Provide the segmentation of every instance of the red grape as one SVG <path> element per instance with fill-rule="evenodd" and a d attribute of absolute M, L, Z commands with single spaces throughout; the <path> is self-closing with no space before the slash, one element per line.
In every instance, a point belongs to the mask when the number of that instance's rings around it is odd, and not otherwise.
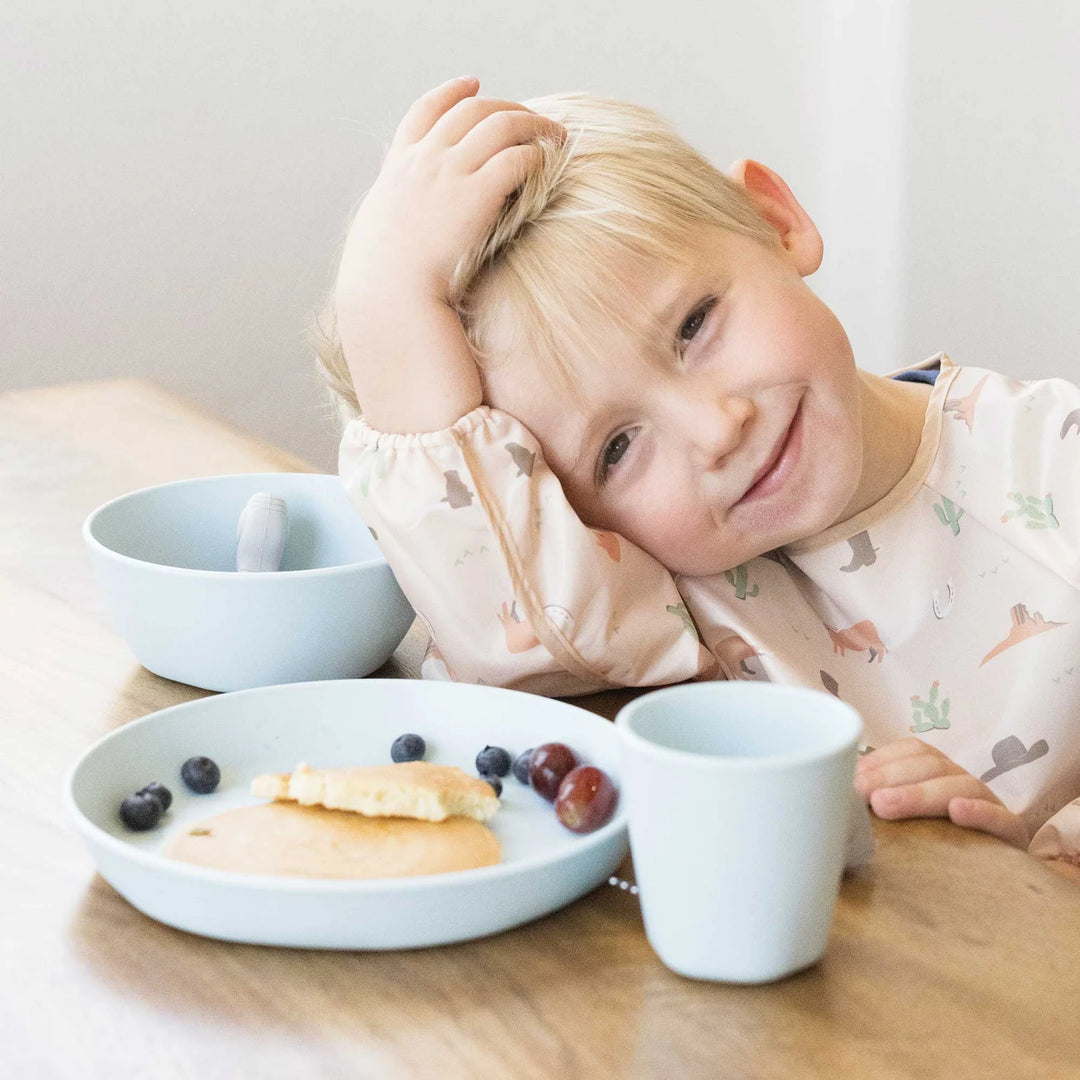
<path fill-rule="evenodd" d="M 556 816 L 565 827 L 577 833 L 588 833 L 597 829 L 608 821 L 615 806 L 617 794 L 611 780 L 603 770 L 584 764 L 573 769 L 564 777 L 559 787 L 555 804 Z"/>
<path fill-rule="evenodd" d="M 578 764 L 575 755 L 569 747 L 561 743 L 547 743 L 538 747 L 533 751 L 529 767 L 529 775 L 532 786 L 538 793 L 550 802 L 555 801 L 562 779 Z"/>

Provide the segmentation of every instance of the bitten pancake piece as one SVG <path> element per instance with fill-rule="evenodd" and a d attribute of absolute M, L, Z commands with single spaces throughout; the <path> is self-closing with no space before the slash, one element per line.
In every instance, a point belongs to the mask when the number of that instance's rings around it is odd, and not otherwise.
<path fill-rule="evenodd" d="M 252 781 L 251 792 L 258 797 L 352 811 L 369 817 L 404 817 L 439 822 L 453 816 L 465 816 L 484 823 L 498 811 L 500 803 L 491 785 L 452 766 L 443 766 L 425 762 L 406 762 L 380 766 L 325 769 L 312 769 L 301 762 L 292 774 L 269 774 L 258 776 Z"/>

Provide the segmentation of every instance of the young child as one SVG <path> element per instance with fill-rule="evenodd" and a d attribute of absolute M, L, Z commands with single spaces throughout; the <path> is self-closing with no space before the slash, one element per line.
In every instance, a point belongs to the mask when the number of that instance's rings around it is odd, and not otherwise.
<path fill-rule="evenodd" d="M 521 104 L 477 97 L 478 81 L 462 78 L 427 93 L 404 116 L 378 177 L 354 216 L 341 256 L 323 369 L 350 417 L 339 455 L 342 479 L 432 636 L 424 674 L 558 695 L 713 678 L 769 680 L 827 690 L 860 710 L 870 751 L 860 759 L 856 786 L 880 817 L 945 816 L 1059 863 L 1080 865 L 1080 464 L 1080 389 L 1060 379 L 1025 383 L 937 356 L 891 378 L 859 371 L 840 323 L 802 280 L 820 266 L 823 245 L 814 224 L 777 174 L 749 160 L 722 175 L 649 110 L 586 95 L 557 95 Z"/>

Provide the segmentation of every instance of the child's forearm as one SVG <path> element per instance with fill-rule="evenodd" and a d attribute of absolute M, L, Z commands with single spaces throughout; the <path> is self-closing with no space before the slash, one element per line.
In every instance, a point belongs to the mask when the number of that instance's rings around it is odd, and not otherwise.
<path fill-rule="evenodd" d="M 533 435 L 511 416 L 496 410 L 477 410 L 450 428 L 421 439 L 377 432 L 364 421 L 349 426 L 341 443 L 340 468 L 346 490 L 370 527 L 402 588 L 435 639 L 439 662 L 453 679 L 563 696 L 628 685 L 660 685 L 717 673 L 718 664 L 702 644 L 671 575 L 657 561 L 616 534 L 589 529 L 574 512 Z"/>
<path fill-rule="evenodd" d="M 372 294 L 338 298 L 338 329 L 361 409 L 372 428 L 389 433 L 413 433 L 433 431 L 448 427 L 482 402 L 482 390 L 478 371 L 458 314 L 444 302 L 403 292 L 380 296 Z"/>
<path fill-rule="evenodd" d="M 417 99 L 399 125 L 377 180 L 357 210 L 344 245 L 335 292 L 338 329 L 360 406 L 372 428 L 391 433 L 435 431 L 450 426 L 482 401 L 480 377 L 461 322 L 447 301 L 452 273 L 463 252 L 473 249 L 491 226 L 506 200 L 541 158 L 536 140 L 564 138 L 562 126 L 514 102 L 476 97 L 478 81 L 466 77 L 445 83 Z"/>

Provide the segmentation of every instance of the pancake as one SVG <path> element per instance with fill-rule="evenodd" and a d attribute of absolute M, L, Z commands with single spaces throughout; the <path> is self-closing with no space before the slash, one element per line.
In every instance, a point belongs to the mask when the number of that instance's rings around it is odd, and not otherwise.
<path fill-rule="evenodd" d="M 168 849 L 168 856 L 192 864 L 243 873 L 320 878 L 373 879 L 444 873 L 496 864 L 501 856 L 499 841 L 485 824 L 459 815 L 438 823 L 408 818 L 363 816 L 354 812 L 299 805 L 294 802 L 275 802 L 225 811 L 187 829 Z"/>
<path fill-rule="evenodd" d="M 306 806 L 319 805 L 376 817 L 406 817 L 438 822 L 460 815 L 486 822 L 499 810 L 500 802 L 491 785 L 454 767 L 418 761 L 365 767 L 313 769 L 301 763 L 293 773 L 259 775 L 252 781 L 251 792 L 258 797 L 294 801 Z"/>

